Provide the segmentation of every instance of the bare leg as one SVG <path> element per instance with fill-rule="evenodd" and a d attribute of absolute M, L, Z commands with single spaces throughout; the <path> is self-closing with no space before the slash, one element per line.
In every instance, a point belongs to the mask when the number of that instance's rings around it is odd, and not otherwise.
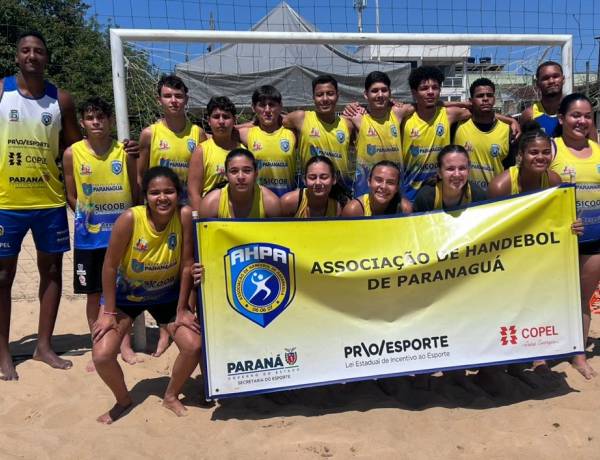
<path fill-rule="evenodd" d="M 18 380 L 18 375 L 14 366 L 10 352 L 9 347 L 10 321 L 11 317 L 11 291 L 16 271 L 17 263 L 17 257 L 1 258 L 0 261 L 0 380 Z"/>
<path fill-rule="evenodd" d="M 170 344 L 170 336 L 168 331 L 164 325 L 159 325 L 159 338 L 156 350 L 151 356 L 157 357 L 161 356 L 166 350 Z"/>
<path fill-rule="evenodd" d="M 596 255 L 584 255 L 580 256 L 581 302 L 582 310 L 584 346 L 586 345 L 590 327 L 591 319 L 589 302 L 598 285 L 598 281 L 600 278 L 600 254 Z M 597 375 L 596 371 L 588 364 L 585 353 L 577 355 L 572 359 L 572 364 L 587 380 L 591 379 Z"/>
<path fill-rule="evenodd" d="M 97 320 L 100 307 L 100 301 L 101 293 L 93 293 L 87 295 L 86 308 L 86 315 L 89 328 L 91 333 L 94 322 Z M 95 370 L 93 360 L 91 360 L 87 363 L 85 368 L 87 372 L 94 372 Z"/>
<path fill-rule="evenodd" d="M 186 409 L 179 400 L 178 397 L 185 382 L 190 376 L 198 364 L 200 356 L 201 342 L 200 336 L 184 326 L 180 326 L 174 331 L 173 338 L 180 352 L 174 363 L 171 379 L 165 392 L 163 402 L 163 406 L 171 410 L 178 416 L 185 416 Z M 170 332 L 173 333 L 174 326 L 171 322 L 168 327 Z"/>
<path fill-rule="evenodd" d="M 98 374 L 109 388 L 112 392 L 116 399 L 116 404 L 108 411 L 97 418 L 98 423 L 111 424 L 126 412 L 131 407 L 133 403 L 126 386 L 122 370 L 117 360 L 117 356 L 123 336 L 132 324 L 132 319 L 125 315 L 120 314 L 117 316 L 118 326 L 118 330 L 112 330 L 106 333 L 102 339 L 93 345 L 92 354 L 95 367 Z"/>
<path fill-rule="evenodd" d="M 122 359 L 127 363 L 133 365 L 139 362 L 143 362 L 143 359 L 138 357 L 132 347 L 131 342 L 131 327 L 129 327 L 124 336 L 120 346 L 120 351 Z"/>
<path fill-rule="evenodd" d="M 40 302 L 40 310 L 38 332 L 38 342 L 33 357 L 36 360 L 44 362 L 54 368 L 61 369 L 68 369 L 72 367 L 72 362 L 61 358 L 53 351 L 51 344 L 51 340 L 55 325 L 61 296 L 62 284 L 62 253 L 46 253 L 41 251 L 37 251 L 37 257 L 38 269 L 40 276 L 39 296 Z"/>

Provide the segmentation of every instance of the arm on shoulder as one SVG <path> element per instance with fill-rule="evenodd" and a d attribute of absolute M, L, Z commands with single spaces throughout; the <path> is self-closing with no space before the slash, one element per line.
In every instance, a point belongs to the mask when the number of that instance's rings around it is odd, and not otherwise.
<path fill-rule="evenodd" d="M 305 115 L 305 110 L 297 110 L 283 116 L 282 122 L 284 127 L 291 129 L 296 129 L 294 130 L 301 131 Z"/>
<path fill-rule="evenodd" d="M 467 120 L 471 117 L 471 113 L 468 109 L 460 107 L 453 106 L 451 107 L 446 107 L 448 118 L 450 124 L 461 121 Z"/>

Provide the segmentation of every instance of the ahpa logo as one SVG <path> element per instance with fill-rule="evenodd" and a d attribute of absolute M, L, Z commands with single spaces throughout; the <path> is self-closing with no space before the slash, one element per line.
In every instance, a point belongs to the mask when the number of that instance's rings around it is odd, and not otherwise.
<path fill-rule="evenodd" d="M 93 185 L 91 184 L 83 183 L 82 185 L 82 189 L 85 196 L 90 196 L 93 192 Z"/>
<path fill-rule="evenodd" d="M 392 124 L 390 127 L 390 132 L 393 137 L 398 137 L 398 127 L 397 129 L 396 125 Z"/>
<path fill-rule="evenodd" d="M 289 140 L 285 139 L 281 139 L 283 140 L 280 140 L 280 147 L 283 152 L 286 153 L 290 150 L 290 144 Z"/>
<path fill-rule="evenodd" d="M 337 141 L 341 144 L 343 144 L 346 138 L 344 131 L 338 130 L 336 132 L 336 137 Z"/>
<path fill-rule="evenodd" d="M 52 118 L 53 120 L 52 114 L 48 112 L 43 112 L 41 115 L 41 121 L 43 125 L 48 126 L 52 123 Z"/>
<path fill-rule="evenodd" d="M 122 162 L 118 160 L 113 160 L 111 164 L 112 171 L 115 175 L 119 175 L 122 171 L 123 167 Z"/>
<path fill-rule="evenodd" d="M 251 321 L 265 328 L 290 305 L 295 295 L 295 256 L 289 249 L 278 245 L 266 243 L 252 243 L 231 248 L 224 257 L 227 298 L 229 303 L 234 310 Z"/>
<path fill-rule="evenodd" d="M 436 128 L 436 135 L 439 137 L 443 136 L 445 132 L 445 129 L 443 124 L 441 123 L 439 123 Z"/>
<path fill-rule="evenodd" d="M 194 139 L 188 139 L 187 144 L 188 151 L 192 154 L 196 147 L 196 143 Z"/>
<path fill-rule="evenodd" d="M 513 345 L 517 344 L 517 330 L 515 325 L 507 326 L 500 326 L 500 334 L 501 336 L 500 341 L 502 346 L 505 346 L 509 344 Z"/>
<path fill-rule="evenodd" d="M 496 157 L 500 154 L 500 146 L 497 144 L 492 144 L 490 148 L 490 152 L 491 156 L 495 158 Z"/>

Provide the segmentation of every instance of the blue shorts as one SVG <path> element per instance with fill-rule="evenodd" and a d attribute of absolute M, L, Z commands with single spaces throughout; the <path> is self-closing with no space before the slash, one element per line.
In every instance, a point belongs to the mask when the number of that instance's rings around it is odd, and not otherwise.
<path fill-rule="evenodd" d="M 37 251 L 49 253 L 63 253 L 70 250 L 69 231 L 66 211 L 66 207 L 35 210 L 0 210 L 0 258 L 14 257 L 19 254 L 22 242 L 27 232 L 31 229 Z"/>

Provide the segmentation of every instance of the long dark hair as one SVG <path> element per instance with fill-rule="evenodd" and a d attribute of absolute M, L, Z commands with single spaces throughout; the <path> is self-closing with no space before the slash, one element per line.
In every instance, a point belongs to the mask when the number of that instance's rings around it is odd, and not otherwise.
<path fill-rule="evenodd" d="M 394 195 L 386 208 L 384 212 L 385 215 L 397 214 L 400 206 L 401 200 L 400 188 L 401 180 L 401 170 L 397 164 L 389 160 L 381 160 L 372 167 L 369 174 L 369 183 L 373 175 L 374 170 L 379 167 L 389 167 L 396 170 L 398 174 L 398 190 Z"/>

